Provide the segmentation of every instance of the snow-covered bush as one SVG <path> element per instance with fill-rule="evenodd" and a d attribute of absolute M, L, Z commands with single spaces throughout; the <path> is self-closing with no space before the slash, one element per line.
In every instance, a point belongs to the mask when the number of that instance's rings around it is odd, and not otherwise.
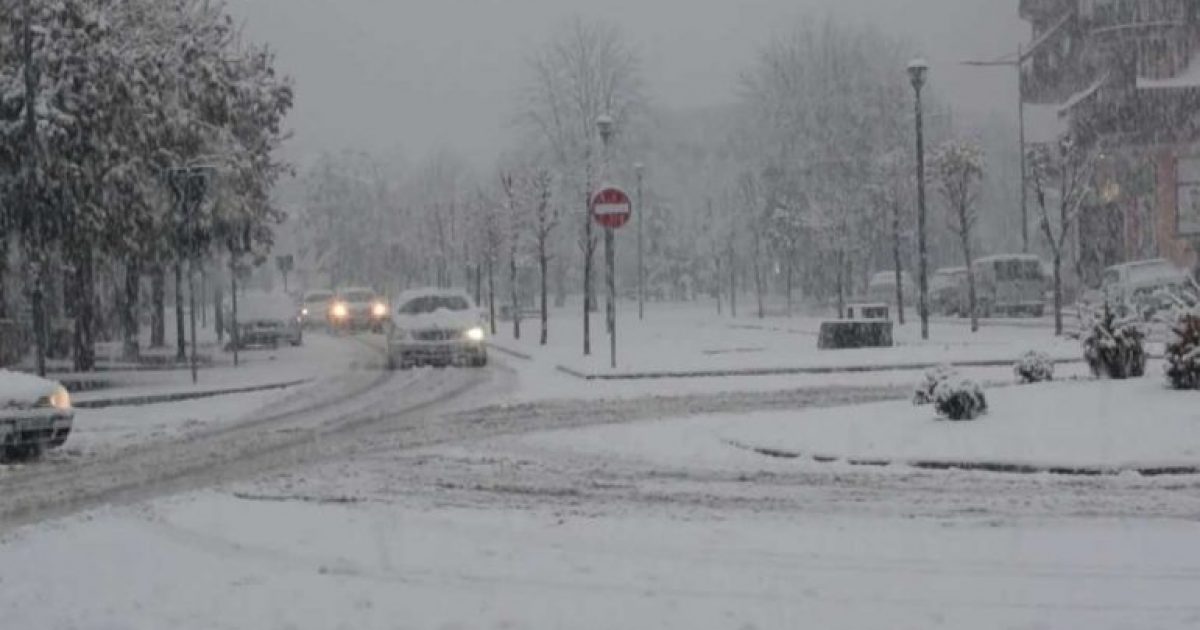
<path fill-rule="evenodd" d="M 1200 390 L 1200 287 L 1194 287 L 1175 298 L 1176 307 L 1169 321 L 1171 337 L 1166 347 L 1166 375 L 1173 388 L 1183 390 Z"/>
<path fill-rule="evenodd" d="M 1145 333 L 1137 317 L 1119 318 L 1106 303 L 1099 311 L 1091 311 L 1085 314 L 1083 342 L 1085 359 L 1095 377 L 1109 379 L 1125 379 L 1145 376 L 1147 357 L 1144 346 Z"/>
<path fill-rule="evenodd" d="M 914 405 L 933 405 L 940 416 L 954 421 L 974 420 L 988 411 L 985 395 L 981 386 L 973 380 L 964 377 L 948 366 L 940 366 L 926 372 L 925 380 L 916 390 L 914 397 Z"/>
<path fill-rule="evenodd" d="M 1052 381 L 1054 377 L 1055 365 L 1050 356 L 1045 353 L 1031 350 L 1020 357 L 1014 367 L 1014 371 L 1020 383 L 1028 384 Z"/>

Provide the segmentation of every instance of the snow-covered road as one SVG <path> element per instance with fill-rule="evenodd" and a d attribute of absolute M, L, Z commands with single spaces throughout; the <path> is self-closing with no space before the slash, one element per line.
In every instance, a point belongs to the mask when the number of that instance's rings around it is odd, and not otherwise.
<path fill-rule="evenodd" d="M 1200 478 L 1126 475 L 1093 478 L 860 467 L 773 458 L 710 439 L 706 419 L 906 397 L 909 387 L 869 380 L 735 391 L 662 391 L 662 382 L 621 390 L 615 398 L 539 396 L 540 366 L 501 358 L 491 369 L 384 372 L 370 358 L 379 339 L 344 340 L 363 354 L 347 372 L 269 402 L 269 408 L 200 431 L 5 471 L 0 478 L 0 617 L 20 628 L 362 628 L 589 627 L 770 628 L 778 627 L 1181 628 L 1200 626 L 1200 610 L 1191 594 L 1200 588 L 1200 554 L 1189 541 L 1200 534 Z"/>

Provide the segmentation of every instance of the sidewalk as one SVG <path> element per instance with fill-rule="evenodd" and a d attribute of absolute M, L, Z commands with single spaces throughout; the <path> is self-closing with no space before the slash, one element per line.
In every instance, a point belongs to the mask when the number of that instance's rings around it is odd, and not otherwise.
<path fill-rule="evenodd" d="M 232 366 L 232 354 L 215 364 L 199 369 L 197 382 L 193 384 L 190 370 L 185 365 L 177 369 L 150 370 L 138 369 L 116 369 L 91 373 L 65 373 L 51 374 L 51 378 L 59 380 L 71 391 L 75 407 L 82 409 L 97 409 L 118 406 L 134 406 L 160 404 L 238 394 L 293 388 L 342 371 L 361 349 L 342 341 L 314 333 L 305 337 L 305 344 L 298 348 L 284 347 L 273 350 L 254 350 L 241 353 L 239 367 Z"/>
<path fill-rule="evenodd" d="M 817 349 L 817 336 L 822 319 L 811 317 L 720 317 L 710 304 L 654 304 L 643 321 L 637 320 L 636 305 L 621 303 L 618 321 L 617 369 L 610 368 L 609 343 L 602 316 L 593 318 L 591 356 L 583 356 L 581 332 L 575 309 L 556 309 L 551 316 L 549 345 L 538 345 L 538 321 L 525 322 L 522 338 L 514 341 L 510 322 L 501 327 L 490 343 L 498 351 L 586 381 L 702 378 L 744 376 L 827 375 L 917 371 L 944 364 L 975 368 L 1009 368 L 1026 350 L 1042 350 L 1062 365 L 1082 364 L 1082 350 L 1077 340 L 1055 337 L 1050 329 L 1021 321 L 1011 325 L 1005 320 L 991 322 L 977 333 L 970 332 L 967 322 L 951 320 L 932 323 L 931 340 L 922 340 L 916 323 L 896 327 L 896 347 L 831 351 Z M 1156 343 L 1150 346 L 1151 354 L 1160 352 Z"/>

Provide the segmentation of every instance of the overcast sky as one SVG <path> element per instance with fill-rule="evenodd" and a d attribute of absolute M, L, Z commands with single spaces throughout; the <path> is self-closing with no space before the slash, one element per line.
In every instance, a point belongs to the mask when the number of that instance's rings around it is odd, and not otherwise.
<path fill-rule="evenodd" d="M 1017 17 L 1018 0 L 230 0 L 234 11 L 244 17 L 248 34 L 278 50 L 280 67 L 297 80 L 297 104 L 289 122 L 296 135 L 292 148 L 297 158 L 323 149 L 360 148 L 375 151 L 399 151 L 412 160 L 435 148 L 452 148 L 482 167 L 511 141 L 511 123 L 527 55 L 573 15 L 602 16 L 620 24 L 643 60 L 650 96 L 658 106 L 678 107 L 728 103 L 735 99 L 739 73 L 753 62 L 760 44 L 804 15 L 831 13 L 851 19 L 865 20 L 918 44 L 932 63 L 934 80 L 956 109 L 960 121 L 996 112 L 1015 118 L 1015 80 L 1013 70 L 964 68 L 957 62 L 969 57 L 993 57 L 1012 51 L 1029 30 Z M 908 60 L 897 60 L 898 73 Z"/>

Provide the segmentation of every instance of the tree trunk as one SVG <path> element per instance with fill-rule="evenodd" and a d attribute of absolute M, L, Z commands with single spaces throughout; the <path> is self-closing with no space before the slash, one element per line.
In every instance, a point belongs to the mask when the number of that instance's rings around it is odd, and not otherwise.
<path fill-rule="evenodd" d="M 208 314 L 211 303 L 208 287 L 208 276 L 206 267 L 202 265 L 200 270 L 201 282 L 201 305 L 200 309 L 201 315 L 201 325 L 203 329 L 208 329 Z"/>
<path fill-rule="evenodd" d="M 140 298 L 140 286 L 141 276 L 140 263 L 135 258 L 126 261 L 124 295 L 122 307 L 123 358 L 128 361 L 137 361 L 140 356 L 140 343 L 139 339 L 140 331 L 138 313 Z"/>
<path fill-rule="evenodd" d="M 965 231 L 960 236 L 967 271 L 968 288 L 968 305 L 971 315 L 971 331 L 974 333 L 979 331 L 979 315 L 977 303 L 977 293 L 975 275 L 971 271 L 973 264 L 969 233 Z"/>
<path fill-rule="evenodd" d="M 152 304 L 151 327 L 151 348 L 165 348 L 165 286 L 166 280 L 164 266 L 157 262 L 151 272 L 151 294 Z"/>
<path fill-rule="evenodd" d="M 491 335 L 495 336 L 498 330 L 497 327 L 494 274 L 494 261 L 489 258 L 487 275 L 488 277 L 488 292 L 489 314 Z"/>
<path fill-rule="evenodd" d="M 540 345 L 546 346 L 548 342 L 548 267 L 549 263 L 546 251 L 546 245 L 544 240 L 539 246 L 540 286 L 541 300 L 540 304 L 541 312 L 541 320 Z"/>
<path fill-rule="evenodd" d="M 176 261 L 174 267 L 175 285 L 175 301 L 176 339 L 176 360 L 181 363 L 187 362 L 187 356 L 184 309 L 184 289 L 182 261 Z"/>
<path fill-rule="evenodd" d="M 0 320 L 8 318 L 7 295 L 5 282 L 8 276 L 8 262 L 9 258 L 8 241 L 7 233 L 0 233 Z"/>
<path fill-rule="evenodd" d="M 78 372 L 92 372 L 95 368 L 95 305 L 93 253 L 91 244 L 83 241 L 72 248 L 74 266 L 73 293 L 75 321 L 74 342 L 74 369 Z"/>
<path fill-rule="evenodd" d="M 836 255 L 836 275 L 837 305 L 838 319 L 842 319 L 845 317 L 846 299 L 844 253 L 839 250 Z"/>
<path fill-rule="evenodd" d="M 723 315 L 723 292 L 721 288 L 723 273 L 722 274 L 721 256 L 714 256 L 715 268 L 715 287 L 717 312 L 718 316 Z"/>
<path fill-rule="evenodd" d="M 221 283 L 219 281 L 214 283 L 213 294 L 213 298 L 215 306 L 214 311 L 214 327 L 219 345 L 223 343 L 225 334 L 226 327 L 225 315 L 223 311 L 224 293 Z"/>
<path fill-rule="evenodd" d="M 46 354 L 48 339 L 48 334 L 44 286 L 45 266 L 40 259 L 43 254 L 39 252 L 27 253 L 27 256 L 33 258 L 33 281 L 31 291 L 31 298 L 32 322 L 34 329 L 37 374 L 42 377 L 46 377 Z"/>
<path fill-rule="evenodd" d="M 786 259 L 786 271 L 785 275 L 786 293 L 786 315 L 790 318 L 793 313 L 793 281 L 794 265 L 790 255 Z"/>
<path fill-rule="evenodd" d="M 758 319 L 765 319 L 764 294 L 764 284 L 761 266 L 761 238 L 756 230 L 755 237 L 755 245 L 753 270 L 758 313 Z"/>
<path fill-rule="evenodd" d="M 1062 311 L 1062 277 L 1061 273 L 1062 263 L 1061 251 L 1055 251 L 1053 255 L 1054 291 L 1054 312 L 1055 336 L 1062 336 L 1064 331 Z"/>
<path fill-rule="evenodd" d="M 905 312 L 902 257 L 901 248 L 900 219 L 900 207 L 898 203 L 893 203 L 893 253 L 895 273 L 898 322 L 902 327 L 905 323 Z"/>
<path fill-rule="evenodd" d="M 730 302 L 731 318 L 737 318 L 737 288 L 736 275 L 737 269 L 735 256 L 731 241 L 729 249 L 729 269 L 730 291 Z"/>
<path fill-rule="evenodd" d="M 520 330 L 521 317 L 518 293 L 516 251 L 510 257 L 510 282 L 512 314 L 513 318 L 513 329 L 514 339 L 519 340 L 521 331 Z"/>
<path fill-rule="evenodd" d="M 584 246 L 583 289 L 583 306 L 582 310 L 583 322 L 583 356 L 590 356 L 591 352 L 590 327 L 590 316 L 592 309 L 593 296 L 592 277 L 592 260 L 590 243 L 591 237 L 590 218 L 586 232 L 585 238 L 588 242 Z"/>

